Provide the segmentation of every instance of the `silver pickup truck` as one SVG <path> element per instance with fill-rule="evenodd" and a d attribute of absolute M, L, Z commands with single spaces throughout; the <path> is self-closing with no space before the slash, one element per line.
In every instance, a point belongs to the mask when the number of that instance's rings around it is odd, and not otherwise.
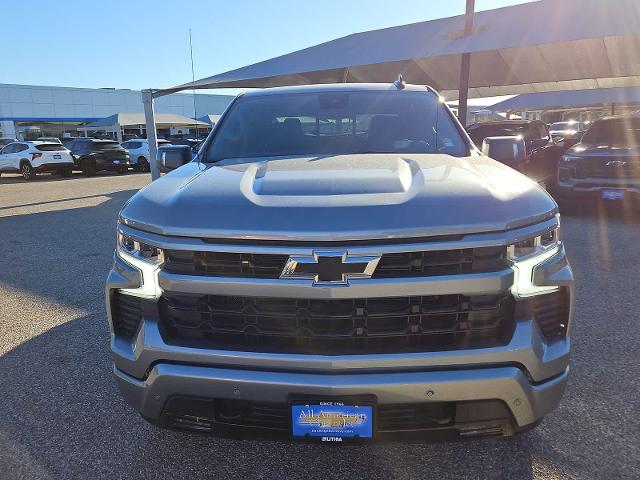
<path fill-rule="evenodd" d="M 561 240 L 558 207 L 551 197 L 530 179 L 480 153 L 437 93 L 428 87 L 396 84 L 348 84 L 276 88 L 243 93 L 230 105 L 194 159 L 164 152 L 159 160 L 169 173 L 136 193 L 122 209 L 117 227 L 117 247 L 105 289 L 115 378 L 126 400 L 148 421 L 161 426 L 227 435 L 260 436 L 339 442 L 377 440 L 391 437 L 460 438 L 510 435 L 533 427 L 559 404 L 569 375 L 570 329 L 574 280 Z M 509 150 L 508 137 L 496 137 L 487 145 Z"/>

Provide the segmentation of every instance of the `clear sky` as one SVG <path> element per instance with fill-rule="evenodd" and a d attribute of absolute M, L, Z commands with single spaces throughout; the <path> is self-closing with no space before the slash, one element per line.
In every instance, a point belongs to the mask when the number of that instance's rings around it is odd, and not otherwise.
<path fill-rule="evenodd" d="M 4 20 L 0 29 L 0 83 L 65 86 L 131 88 L 168 87 L 191 80 L 188 29 L 192 28 L 195 71 L 195 79 L 209 76 L 356 32 L 456 15 L 464 12 L 465 0 L 237 0 L 233 1 L 207 0 L 101 0 L 3 0 L 8 3 L 2 8 Z M 521 3 L 527 0 L 476 0 L 476 10 L 483 10 Z"/>

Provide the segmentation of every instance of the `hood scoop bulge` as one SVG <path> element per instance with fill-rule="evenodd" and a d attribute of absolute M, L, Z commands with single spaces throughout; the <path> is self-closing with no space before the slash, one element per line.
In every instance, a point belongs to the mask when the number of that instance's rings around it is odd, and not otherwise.
<path fill-rule="evenodd" d="M 407 201 L 423 188 L 424 180 L 421 169 L 414 161 L 396 157 L 373 162 L 360 158 L 355 158 L 345 164 L 344 157 L 338 162 L 332 161 L 335 157 L 316 159 L 270 160 L 251 165 L 244 173 L 241 183 L 241 189 L 246 198 L 256 204 L 266 206 L 273 204 L 281 205 L 287 199 L 297 206 L 310 205 L 318 206 L 337 205 L 371 205 L 372 201 L 380 205 L 401 203 Z"/>

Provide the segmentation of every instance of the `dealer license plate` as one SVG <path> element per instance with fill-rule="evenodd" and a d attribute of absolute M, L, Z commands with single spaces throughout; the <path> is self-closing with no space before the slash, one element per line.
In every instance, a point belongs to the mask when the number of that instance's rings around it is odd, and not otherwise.
<path fill-rule="evenodd" d="M 57 154 L 54 154 L 53 157 L 55 159 L 61 159 L 61 155 Z"/>
<path fill-rule="evenodd" d="M 366 439 L 373 437 L 373 423 L 374 409 L 372 405 L 349 405 L 339 402 L 317 402 L 313 404 L 295 404 L 291 406 L 292 433 L 293 437 L 315 437 L 323 441 L 335 441 L 339 442 L 345 439 L 361 438 Z"/>
<path fill-rule="evenodd" d="M 624 194 L 625 194 L 624 190 L 608 189 L 603 189 L 601 192 L 602 198 L 606 200 L 623 200 L 624 198 Z"/>

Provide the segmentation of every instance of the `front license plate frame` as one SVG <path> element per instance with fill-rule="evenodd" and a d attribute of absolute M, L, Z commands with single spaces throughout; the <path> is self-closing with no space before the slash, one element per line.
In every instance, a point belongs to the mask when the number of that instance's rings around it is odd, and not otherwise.
<path fill-rule="evenodd" d="M 376 426 L 376 404 L 375 397 L 368 396 L 344 398 L 319 397 L 291 397 L 289 403 L 289 412 L 290 434 L 293 439 L 305 441 L 334 442 L 340 443 L 349 442 L 366 442 L 371 441 L 375 438 Z M 308 421 L 304 421 L 306 417 Z"/>
<path fill-rule="evenodd" d="M 601 195 L 602 199 L 607 200 L 624 200 L 625 196 L 625 191 L 620 189 L 602 189 L 601 191 Z"/>

